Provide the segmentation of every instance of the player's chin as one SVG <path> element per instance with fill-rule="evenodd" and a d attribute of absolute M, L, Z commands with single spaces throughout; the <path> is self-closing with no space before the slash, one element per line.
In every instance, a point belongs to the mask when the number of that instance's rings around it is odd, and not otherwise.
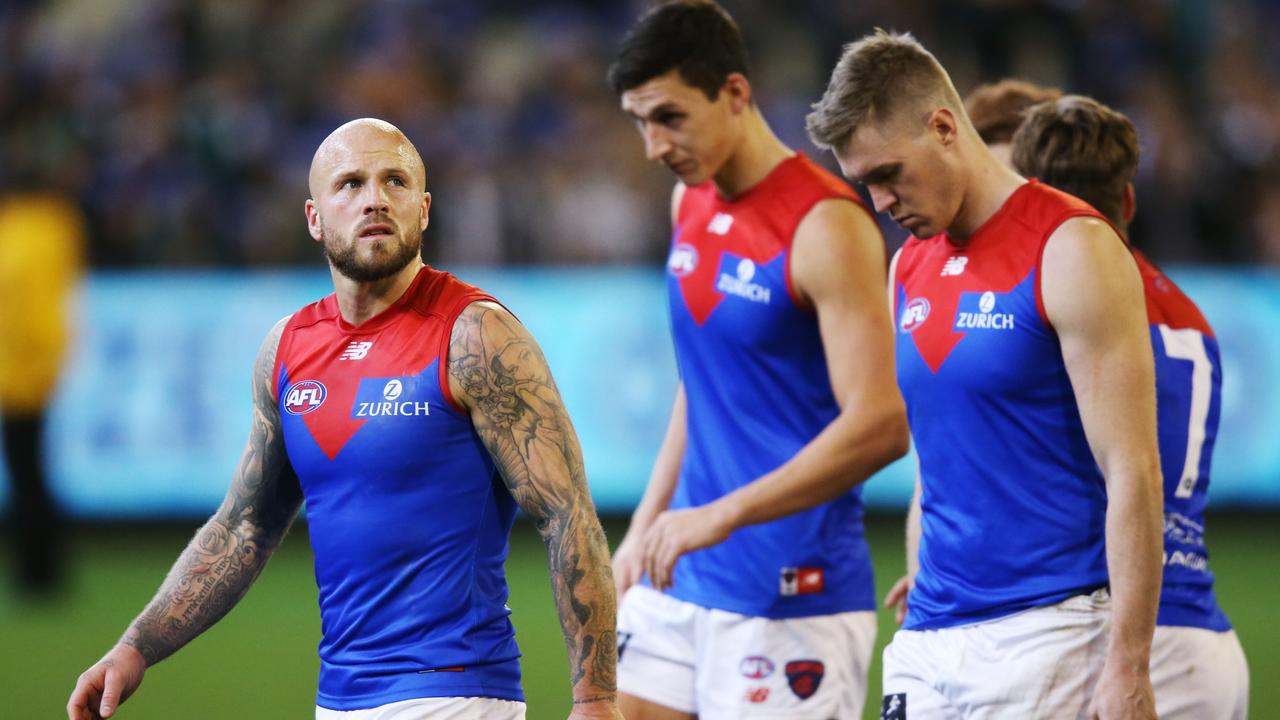
<path fill-rule="evenodd" d="M 700 163 L 690 161 L 671 167 L 672 171 L 681 182 L 688 187 L 694 187 L 700 185 L 709 179 L 706 173 L 704 172 Z"/>
<path fill-rule="evenodd" d="M 908 222 L 902 226 L 915 237 L 919 239 L 926 239 L 934 236 L 938 234 L 937 230 L 928 222 L 915 218 L 911 218 Z"/>

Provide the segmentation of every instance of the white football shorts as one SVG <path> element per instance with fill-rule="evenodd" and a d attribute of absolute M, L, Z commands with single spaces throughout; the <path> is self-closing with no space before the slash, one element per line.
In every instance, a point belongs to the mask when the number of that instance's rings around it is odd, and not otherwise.
<path fill-rule="evenodd" d="M 881 716 L 882 720 L 990 720 L 1009 718 L 1084 718 L 1093 689 L 1104 665 L 1110 616 L 1110 597 L 1105 589 L 1073 597 L 1057 604 L 1028 610 L 989 621 L 935 630 L 898 630 L 883 653 L 884 681 Z"/>
<path fill-rule="evenodd" d="M 1243 650 L 1234 631 L 1221 632 L 1189 627 L 1158 626 L 1155 631 L 1151 659 L 1151 678 L 1155 693 L 1158 717 L 1164 720 L 1245 720 L 1248 714 L 1249 672 Z"/>
<path fill-rule="evenodd" d="M 742 718 L 787 718 L 795 720 L 825 720 L 861 717 L 866 695 L 867 674 L 875 639 L 876 613 L 868 611 L 775 620 L 712 609 L 682 601 L 641 584 L 627 590 L 618 612 L 619 638 L 618 691 L 708 720 L 734 720 Z"/>
<path fill-rule="evenodd" d="M 316 706 L 315 720 L 526 720 L 526 705 L 522 702 L 494 698 L 474 697 L 441 697 L 416 699 L 395 702 L 373 708 L 349 711 L 337 711 Z"/>

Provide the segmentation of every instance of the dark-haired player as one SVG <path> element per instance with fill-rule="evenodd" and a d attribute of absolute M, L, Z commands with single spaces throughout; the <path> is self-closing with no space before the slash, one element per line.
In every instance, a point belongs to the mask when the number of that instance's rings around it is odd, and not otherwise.
<path fill-rule="evenodd" d="M 875 629 L 872 571 L 862 532 L 858 483 L 906 451 L 905 416 L 891 373 L 892 329 L 882 298 L 886 254 L 878 228 L 848 186 L 778 140 L 755 105 L 741 36 L 730 16 L 711 2 L 675 2 L 658 6 L 640 19 L 623 41 L 609 78 L 644 139 L 647 158 L 665 164 L 679 178 L 672 198 L 673 236 L 667 270 L 671 319 L 681 381 L 667 433 L 645 494 L 615 560 L 615 579 L 625 595 L 619 613 L 619 707 L 628 718 L 857 717 L 861 712 Z"/>

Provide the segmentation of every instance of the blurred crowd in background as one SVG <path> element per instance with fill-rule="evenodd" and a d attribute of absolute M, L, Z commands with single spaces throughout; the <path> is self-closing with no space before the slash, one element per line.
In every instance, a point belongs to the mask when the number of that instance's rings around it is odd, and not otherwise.
<path fill-rule="evenodd" d="M 668 245 L 670 175 L 644 161 L 641 142 L 603 79 L 616 41 L 647 3 L 634 0 L 531 2 L 508 0 L 6 0 L 0 4 L 0 192 L 41 189 L 71 196 L 88 222 L 88 261 L 95 267 L 247 267 L 317 263 L 320 251 L 307 234 L 302 211 L 311 152 L 330 130 L 352 117 L 376 115 L 403 127 L 426 160 L 434 204 L 424 252 L 429 261 L 450 264 L 660 262 Z M 1014 76 L 1095 96 L 1132 116 L 1143 141 L 1134 241 L 1160 262 L 1280 263 L 1280 2 L 1273 0 L 724 0 L 748 39 L 757 101 L 785 142 L 816 155 L 803 134 L 803 116 L 821 92 L 842 45 L 877 26 L 913 32 L 948 67 L 962 95 L 984 81 Z"/>

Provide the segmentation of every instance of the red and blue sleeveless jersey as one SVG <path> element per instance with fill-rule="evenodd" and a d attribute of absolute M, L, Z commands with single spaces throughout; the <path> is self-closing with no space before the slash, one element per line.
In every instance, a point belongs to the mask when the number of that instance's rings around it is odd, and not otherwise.
<path fill-rule="evenodd" d="M 904 628 L 931 629 L 982 621 L 1055 602 L 1108 584 L 1104 539 L 1106 499 L 1104 479 L 1091 454 L 1057 337 L 1044 314 L 1038 279 L 1041 256 L 1049 235 L 1070 217 L 1102 217 L 1084 202 L 1033 180 L 1021 186 L 964 245 L 954 244 L 945 234 L 926 239 L 909 239 L 900 252 L 894 277 L 897 373 L 917 450 L 922 487 L 919 567 Z"/>
<path fill-rule="evenodd" d="M 825 428 L 840 412 L 832 391 L 816 314 L 799 300 L 789 278 L 791 243 L 799 222 L 819 201 L 836 198 L 859 202 L 848 186 L 799 153 L 779 164 L 766 178 L 736 198 L 724 199 L 710 182 L 686 190 L 680 204 L 668 265 L 669 306 L 678 367 L 687 397 L 687 444 L 671 505 L 673 509 L 705 505 L 781 466 Z M 741 528 L 721 544 L 683 556 L 675 566 L 671 595 L 694 604 L 754 616 L 786 618 L 874 608 L 872 569 L 863 535 L 860 491 L 855 489 L 827 504 L 777 520 Z"/>
<path fill-rule="evenodd" d="M 281 336 L 276 361 L 276 392 L 286 451 L 304 491 L 322 622 L 317 705 L 336 710 L 362 709 L 413 698 L 445 696 L 483 696 L 522 701 L 517 645 L 509 618 L 504 563 L 516 507 L 467 415 L 450 394 L 447 376 L 448 345 L 453 322 L 469 303 L 493 298 L 447 274 L 428 267 L 421 270 L 403 296 L 388 309 L 357 327 L 342 320 L 334 294 L 293 314 Z"/>
<path fill-rule="evenodd" d="M 1159 444 L 1164 490 L 1164 570 L 1158 625 L 1196 627 L 1221 632 L 1231 629 L 1229 621 L 1217 603 L 1205 540 L 1205 514 L 1212 456 L 1221 410 L 1222 365 L 1214 332 L 1196 305 L 1170 280 L 1137 250 L 1133 251 L 1142 274 L 1155 361 Z"/>

